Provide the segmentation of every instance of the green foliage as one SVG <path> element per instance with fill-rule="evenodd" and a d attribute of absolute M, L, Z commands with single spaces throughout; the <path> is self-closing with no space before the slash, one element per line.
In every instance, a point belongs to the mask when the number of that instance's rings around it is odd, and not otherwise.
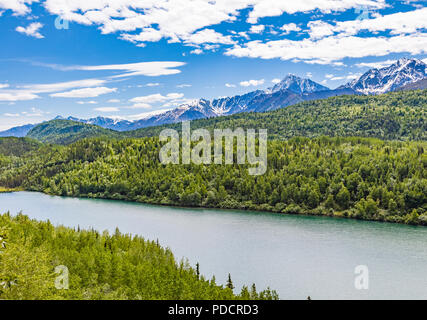
<path fill-rule="evenodd" d="M 287 139 L 298 136 L 310 137 L 329 136 L 340 136 L 345 137 L 349 136 L 372 137 L 387 140 L 427 140 L 427 125 L 426 121 L 427 101 L 427 90 L 396 92 L 374 96 L 339 96 L 326 99 L 304 102 L 270 112 L 260 113 L 243 113 L 230 116 L 196 120 L 191 122 L 192 129 L 204 128 L 212 131 L 215 128 L 241 128 L 245 129 L 262 128 L 268 129 L 269 139 Z M 150 127 L 128 132 L 126 134 L 133 137 L 157 136 L 165 128 L 180 129 L 180 124 L 171 124 L 158 127 Z"/>
<path fill-rule="evenodd" d="M 427 140 L 426 108 L 427 104 L 427 90 L 419 90 L 417 91 L 404 91 L 375 96 L 339 96 L 326 99 L 304 102 L 273 111 L 262 113 L 241 113 L 230 116 L 196 120 L 192 121 L 191 125 L 193 129 L 204 128 L 211 131 L 215 128 L 241 128 L 246 129 L 261 128 L 268 129 L 269 139 L 287 139 L 298 136 L 310 137 L 329 136 L 351 136 L 372 137 L 387 140 Z M 158 136 L 163 129 L 170 128 L 180 130 L 182 124 L 170 124 L 161 126 L 151 127 L 125 132 L 118 132 L 91 125 L 65 120 L 53 120 L 37 126 L 29 132 L 27 136 L 46 143 L 63 144 L 69 144 L 84 138 L 97 137 L 126 138 L 134 138 Z"/>
<path fill-rule="evenodd" d="M 68 120 L 52 120 L 38 125 L 28 132 L 27 137 L 46 143 L 59 144 L 69 144 L 84 138 L 97 137 L 110 137 L 117 138 L 123 136 L 118 132 L 97 126 Z"/>
<path fill-rule="evenodd" d="M 232 289 L 218 285 L 213 280 L 207 280 L 185 262 L 178 263 L 169 249 L 162 248 L 158 243 L 145 240 L 141 237 L 121 234 L 118 230 L 112 235 L 91 230 L 75 230 L 63 227 L 54 227 L 48 222 L 38 222 L 20 214 L 15 217 L 5 214 L 0 216 L 0 299 L 163 299 L 224 299 L 231 300 L 248 298 L 247 289 L 243 290 L 241 294 L 234 294 Z M 69 273 L 69 290 L 55 288 L 55 266 L 67 266 Z M 269 289 L 265 291 L 252 293 L 251 299 L 278 299 L 277 294 Z"/>
<path fill-rule="evenodd" d="M 0 185 L 11 188 L 18 187 L 28 190 L 39 191 L 55 195 L 135 201 L 155 204 L 267 211 L 298 214 L 333 215 L 385 221 L 405 222 L 405 216 L 416 209 L 420 216 L 427 212 L 427 168 L 426 142 L 387 142 L 370 138 L 339 138 L 321 137 L 312 139 L 304 138 L 293 138 L 287 141 L 269 141 L 268 146 L 268 170 L 263 176 L 251 176 L 248 172 L 248 165 L 162 165 L 159 160 L 159 150 L 162 145 L 157 138 L 113 140 L 109 139 L 98 139 L 82 140 L 68 146 L 58 147 L 46 147 L 19 159 L 0 169 Z M 413 220 L 421 224 L 425 224 L 425 219 Z"/>
<path fill-rule="evenodd" d="M 21 156 L 29 152 L 39 149 L 42 145 L 41 143 L 34 140 L 27 138 L 23 138 L 8 137 L 4 138 L 0 138 L 0 155 L 7 156 Z"/>

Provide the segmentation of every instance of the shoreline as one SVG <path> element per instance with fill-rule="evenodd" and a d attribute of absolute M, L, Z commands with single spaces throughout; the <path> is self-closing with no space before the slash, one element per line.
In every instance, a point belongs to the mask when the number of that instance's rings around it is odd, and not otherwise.
<path fill-rule="evenodd" d="M 410 224 L 398 221 L 388 220 L 377 218 L 378 219 L 368 218 L 359 218 L 348 216 L 342 212 L 334 211 L 330 214 L 317 214 L 312 212 L 294 213 L 288 213 L 270 210 L 262 210 L 254 208 L 249 208 L 241 207 L 243 208 L 215 207 L 193 206 L 187 206 L 152 202 L 148 202 L 136 200 L 122 199 L 117 199 L 105 197 L 76 196 L 61 195 L 43 192 L 44 191 L 21 189 L 9 189 L 10 191 L 2 192 L 0 186 L 0 193 L 27 192 L 33 192 L 40 193 L 51 196 L 55 196 L 67 198 L 100 200 L 119 201 L 129 203 L 150 205 L 168 207 L 179 209 L 194 209 L 213 210 L 236 211 L 244 211 L 258 213 L 273 214 L 295 216 L 322 217 L 346 219 L 361 221 L 376 222 L 397 224 L 415 227 L 427 227 L 427 223 Z"/>

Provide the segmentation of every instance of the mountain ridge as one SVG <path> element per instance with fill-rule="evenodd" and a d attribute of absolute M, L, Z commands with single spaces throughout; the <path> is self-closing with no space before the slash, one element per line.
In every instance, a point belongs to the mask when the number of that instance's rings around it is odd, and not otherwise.
<path fill-rule="evenodd" d="M 99 126 L 103 128 L 123 132 L 152 126 L 156 126 L 189 120 L 231 115 L 243 112 L 264 112 L 286 107 L 305 101 L 324 99 L 335 96 L 346 95 L 370 95 L 381 94 L 397 90 L 415 83 L 420 82 L 422 90 L 422 81 L 427 78 L 426 64 L 422 60 L 402 58 L 389 66 L 378 69 L 374 68 L 369 70 L 357 79 L 335 89 L 330 89 L 309 79 L 305 79 L 289 73 L 283 80 L 271 87 L 264 90 L 256 90 L 240 95 L 218 98 L 210 100 L 206 99 L 198 99 L 170 110 L 133 121 L 98 116 L 90 119 L 81 119 L 73 117 L 64 118 L 59 116 L 55 118 L 75 121 Z M 36 125 L 26 125 L 9 129 L 0 133 L 0 137 L 9 136 L 23 137 Z"/>

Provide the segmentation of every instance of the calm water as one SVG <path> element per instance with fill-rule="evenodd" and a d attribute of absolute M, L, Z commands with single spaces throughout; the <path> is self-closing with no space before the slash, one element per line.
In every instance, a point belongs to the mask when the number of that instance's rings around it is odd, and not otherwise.
<path fill-rule="evenodd" d="M 257 283 L 258 290 L 269 286 L 277 290 L 281 299 L 304 299 L 309 295 L 314 299 L 379 299 L 383 298 L 396 299 L 427 299 L 427 228 L 400 225 L 329 218 L 294 216 L 248 212 L 174 208 L 113 201 L 54 197 L 38 193 L 21 192 L 0 194 L 0 212 L 10 211 L 13 215 L 20 211 L 33 218 L 72 227 L 92 227 L 100 231 L 107 230 L 113 231 L 118 226 L 122 232 L 141 235 L 152 240 L 158 239 L 162 245 L 170 247 L 178 258 L 187 257 L 192 265 L 199 261 L 202 273 L 210 277 L 214 274 L 218 282 L 225 284 L 229 271 L 237 289 L 243 284 Z M 369 269 L 369 290 L 356 290 L 354 286 L 355 275 L 354 270 L 357 265 L 366 265 Z"/>

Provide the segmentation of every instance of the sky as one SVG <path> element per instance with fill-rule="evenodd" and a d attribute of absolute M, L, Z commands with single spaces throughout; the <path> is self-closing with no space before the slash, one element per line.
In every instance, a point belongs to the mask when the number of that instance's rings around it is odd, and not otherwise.
<path fill-rule="evenodd" d="M 427 1 L 347 0 L 66 0 L 0 0 L 0 131 L 20 125 L 45 121 L 57 116 L 85 118 L 101 116 L 133 120 L 164 111 L 199 98 L 209 99 L 240 94 L 270 87 L 291 73 L 333 88 L 353 80 L 371 68 L 386 66 L 403 57 L 418 58 L 427 62 Z"/>

